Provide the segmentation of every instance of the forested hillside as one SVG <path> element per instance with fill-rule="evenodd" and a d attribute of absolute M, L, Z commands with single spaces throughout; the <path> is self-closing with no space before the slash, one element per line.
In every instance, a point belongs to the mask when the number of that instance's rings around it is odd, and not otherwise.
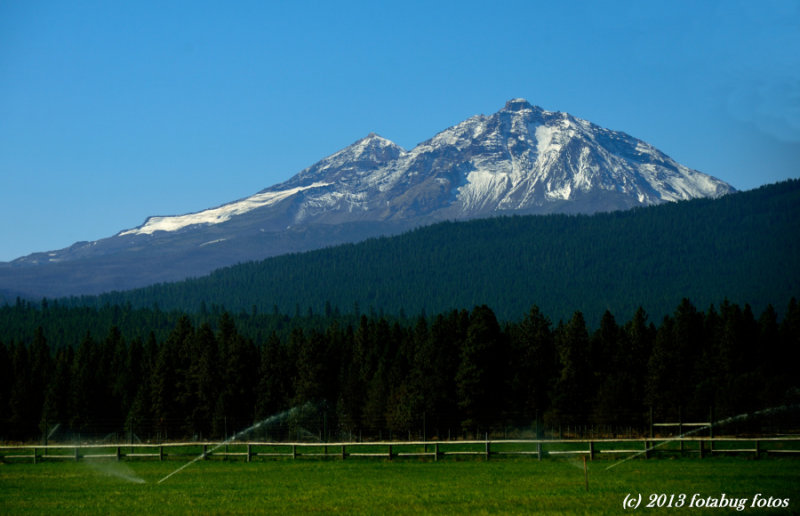
<path fill-rule="evenodd" d="M 795 299 L 800 285 L 800 181 L 792 181 L 712 200 L 700 200 L 591 216 L 514 217 L 438 224 L 399 236 L 240 265 L 194 280 L 92 298 L 27 301 L 19 298 L 0 307 L 0 440 L 31 440 L 58 429 L 65 436 L 135 435 L 143 438 L 220 437 L 293 407 L 314 405 L 318 438 L 359 435 L 365 438 L 412 434 L 443 437 L 452 433 L 475 435 L 511 428 L 594 425 L 643 428 L 651 406 L 658 420 L 706 420 L 711 409 L 718 418 L 800 402 L 800 386 L 794 369 L 800 344 L 800 307 Z"/>
<path fill-rule="evenodd" d="M 390 314 L 432 313 L 484 304 L 491 306 L 501 320 L 519 319 L 534 303 L 556 320 L 568 319 L 576 309 L 588 314 L 590 327 L 596 327 L 605 309 L 629 319 L 641 305 L 658 321 L 686 296 L 703 307 L 726 298 L 762 310 L 769 304 L 783 305 L 800 290 L 800 181 L 794 180 L 712 200 L 704 199 L 588 216 L 557 215 L 495 218 L 433 225 L 403 235 L 249 263 L 216 271 L 210 276 L 137 290 L 63 302 L 95 306 L 122 304 L 199 312 L 204 304 L 223 306 L 231 311 L 296 313 L 321 312 L 327 307 L 350 313 L 354 307 Z"/>
<path fill-rule="evenodd" d="M 271 415 L 311 403 L 317 410 L 310 438 L 320 439 L 466 435 L 517 429 L 595 425 L 644 431 L 651 406 L 657 420 L 707 420 L 711 409 L 718 418 L 800 402 L 800 384 L 795 369 L 800 340 L 800 305 L 793 299 L 780 313 L 770 306 L 757 316 L 749 307 L 726 302 L 700 310 L 685 298 L 664 319 L 653 322 L 641 308 L 627 321 L 604 311 L 597 331 L 588 329 L 585 315 L 577 310 L 565 322 L 555 323 L 536 306 L 514 322 L 500 324 L 493 310 L 485 305 L 404 319 L 371 315 L 349 316 L 308 314 L 296 317 L 210 311 L 197 315 L 127 307 L 79 308 L 21 302 L 0 308 L 0 440 L 36 440 L 47 434 L 62 438 L 121 436 L 143 439 L 217 438 L 229 435 Z"/>

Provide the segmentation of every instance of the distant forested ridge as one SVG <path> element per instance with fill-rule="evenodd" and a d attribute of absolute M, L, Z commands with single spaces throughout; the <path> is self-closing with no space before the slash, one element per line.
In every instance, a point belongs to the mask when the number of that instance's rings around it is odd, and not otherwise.
<path fill-rule="evenodd" d="M 394 237 L 381 238 L 305 253 L 282 256 L 222 269 L 205 277 L 129 291 L 62 301 L 74 305 L 104 306 L 118 304 L 199 312 L 204 304 L 224 306 L 231 311 L 298 313 L 323 311 L 327 306 L 349 313 L 354 306 L 388 314 L 434 313 L 487 303 L 502 321 L 520 318 L 533 303 L 557 320 L 568 319 L 576 309 L 588 314 L 590 326 L 596 328 L 605 309 L 629 319 L 640 305 L 658 320 L 686 296 L 703 307 L 726 298 L 762 310 L 769 304 L 783 305 L 800 290 L 800 180 L 793 180 L 715 199 L 703 199 L 595 215 L 515 216 L 436 224 Z"/>
<path fill-rule="evenodd" d="M 488 305 L 410 317 L 383 316 L 375 313 L 338 314 L 333 310 L 292 316 L 254 311 L 230 313 L 215 305 L 195 314 L 109 305 L 101 308 L 68 307 L 53 301 L 34 304 L 22 301 L 0 307 L 0 440 L 37 440 L 46 434 L 100 438 L 113 435 L 152 439 L 221 438 L 287 409 L 311 403 L 320 410 L 313 437 L 322 439 L 424 436 L 481 435 L 513 428 L 596 425 L 645 429 L 651 406 L 657 421 L 707 420 L 711 409 L 719 418 L 800 402 L 800 381 L 795 369 L 800 340 L 800 305 L 793 298 L 780 313 L 770 305 L 756 315 L 749 305 L 741 306 L 724 300 L 701 311 L 685 298 L 662 319 L 653 322 L 641 307 L 626 321 L 604 310 L 596 330 L 591 330 L 582 311 L 556 323 L 535 305 L 516 321 L 501 323 Z"/>

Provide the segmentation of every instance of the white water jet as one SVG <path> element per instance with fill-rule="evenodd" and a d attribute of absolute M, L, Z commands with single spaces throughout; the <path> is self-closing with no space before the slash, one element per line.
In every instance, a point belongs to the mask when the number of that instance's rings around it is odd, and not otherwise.
<path fill-rule="evenodd" d="M 140 477 L 131 469 L 129 465 L 123 462 L 113 461 L 114 462 L 104 461 L 97 462 L 93 461 L 85 461 L 85 463 L 89 468 L 102 475 L 111 476 L 135 483 L 142 484 L 146 483 L 146 481 Z"/>
<path fill-rule="evenodd" d="M 724 419 L 713 423 L 709 427 L 701 427 L 684 433 L 676 437 L 664 440 L 657 444 L 614 463 L 608 466 L 605 470 L 610 470 L 618 465 L 628 461 L 641 455 L 649 452 L 668 443 L 710 428 L 724 425 L 770 414 L 792 410 L 797 410 L 800 406 L 796 404 L 794 405 L 787 405 L 765 409 L 750 413 L 746 413 Z"/>
<path fill-rule="evenodd" d="M 50 431 L 47 436 L 47 439 L 50 439 L 55 432 L 59 429 L 60 425 L 60 423 L 57 423 Z"/>
<path fill-rule="evenodd" d="M 164 477 L 157 482 L 159 484 L 191 465 L 222 447 L 243 436 L 253 431 L 290 417 L 307 409 L 312 407 L 312 404 L 309 402 L 301 406 L 294 407 L 281 413 L 269 417 L 239 432 L 216 446 L 210 450 L 204 452 Z"/>

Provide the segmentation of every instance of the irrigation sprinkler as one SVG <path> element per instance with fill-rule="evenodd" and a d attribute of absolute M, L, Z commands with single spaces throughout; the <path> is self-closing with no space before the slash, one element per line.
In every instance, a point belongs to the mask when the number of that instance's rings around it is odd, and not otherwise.
<path fill-rule="evenodd" d="M 664 440 L 655 445 L 646 448 L 640 452 L 635 453 L 608 466 L 605 470 L 609 470 L 617 466 L 641 455 L 646 454 L 661 446 L 674 441 L 694 434 L 707 428 L 712 428 L 718 426 L 723 426 L 734 422 L 743 421 L 754 417 L 758 417 L 770 414 L 792 410 L 796 410 L 800 408 L 800 404 L 786 405 L 764 409 L 750 413 L 746 413 L 730 417 L 720 421 L 714 422 L 708 427 L 701 427 L 681 434 L 676 437 Z"/>
<path fill-rule="evenodd" d="M 193 464 L 204 459 L 215 451 L 224 446 L 226 446 L 233 441 L 255 430 L 260 428 L 296 415 L 313 406 L 310 402 L 300 406 L 294 407 L 278 414 L 271 416 L 242 430 L 219 444 L 210 450 L 205 450 L 199 455 L 156 482 L 159 484 Z"/>
<path fill-rule="evenodd" d="M 588 493 L 589 488 L 588 481 L 588 472 L 586 456 L 587 455 L 583 455 L 583 467 L 584 471 L 585 489 Z"/>

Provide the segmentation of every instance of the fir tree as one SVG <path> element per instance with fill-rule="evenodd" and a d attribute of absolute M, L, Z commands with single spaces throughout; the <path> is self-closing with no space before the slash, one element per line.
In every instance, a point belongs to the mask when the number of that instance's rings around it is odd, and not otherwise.
<path fill-rule="evenodd" d="M 560 366 L 560 372 L 553 389 L 551 397 L 554 416 L 556 420 L 563 424 L 572 425 L 583 425 L 587 423 L 591 405 L 594 398 L 593 394 L 594 380 L 590 365 L 589 337 L 584 318 L 581 312 L 575 312 L 569 322 L 556 332 L 556 347 L 558 351 Z"/>
<path fill-rule="evenodd" d="M 461 360 L 455 377 L 458 396 L 458 405 L 463 415 L 461 426 L 464 431 L 488 431 L 490 426 L 502 418 L 503 410 L 501 402 L 505 386 L 501 367 L 505 362 L 505 349 L 499 325 L 494 314 L 487 306 L 475 307 L 471 315 L 466 337 L 461 352 Z"/>

